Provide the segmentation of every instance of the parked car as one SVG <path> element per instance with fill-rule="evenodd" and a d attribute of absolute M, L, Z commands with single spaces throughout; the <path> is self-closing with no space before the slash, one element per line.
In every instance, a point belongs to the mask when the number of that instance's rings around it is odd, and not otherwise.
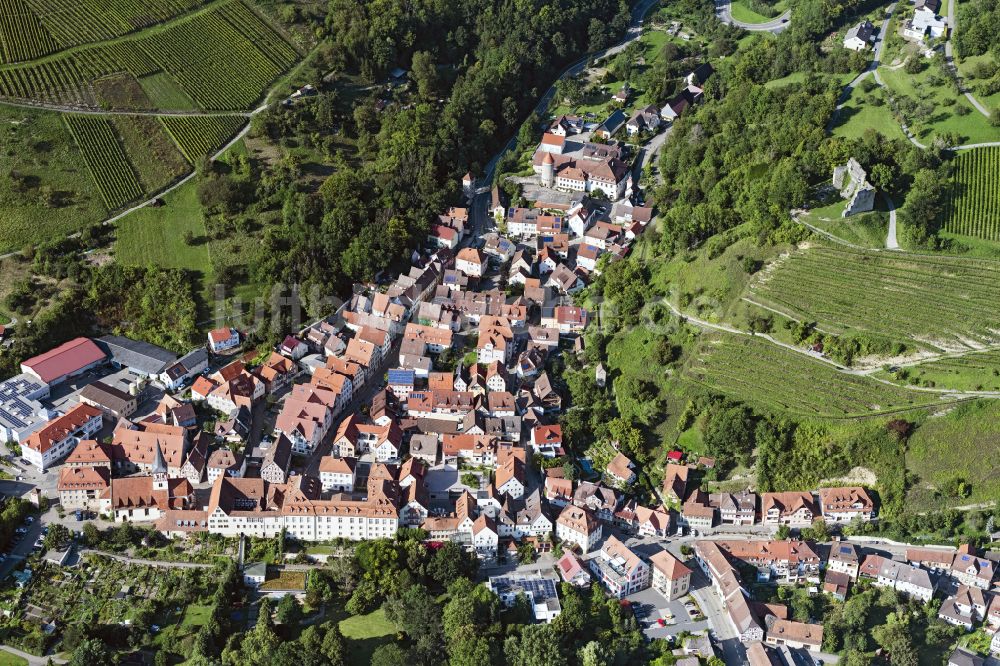
<path fill-rule="evenodd" d="M 31 516 L 27 516 L 25 519 L 25 523 L 29 525 L 33 523 L 35 519 Z"/>

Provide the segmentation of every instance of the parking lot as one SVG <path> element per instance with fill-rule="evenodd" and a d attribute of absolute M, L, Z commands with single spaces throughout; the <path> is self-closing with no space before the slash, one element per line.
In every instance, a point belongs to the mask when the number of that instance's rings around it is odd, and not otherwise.
<path fill-rule="evenodd" d="M 661 639 L 676 635 L 684 631 L 692 633 L 708 630 L 707 620 L 701 615 L 696 603 L 688 596 L 669 602 L 656 590 L 651 587 L 626 598 L 633 605 L 642 630 L 648 639 Z M 691 612 L 684 604 L 693 604 Z M 665 625 L 659 624 L 662 618 Z M 698 616 L 702 619 L 693 619 Z"/>

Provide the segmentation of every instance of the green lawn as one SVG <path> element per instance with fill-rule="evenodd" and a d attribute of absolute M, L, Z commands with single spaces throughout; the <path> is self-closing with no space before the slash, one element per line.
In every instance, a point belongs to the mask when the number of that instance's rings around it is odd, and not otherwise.
<path fill-rule="evenodd" d="M 779 2 L 774 5 L 775 14 L 769 17 L 761 14 L 753 10 L 742 0 L 736 0 L 730 4 L 731 14 L 734 20 L 746 23 L 765 23 L 780 15 L 787 7 L 787 3 L 783 2 Z"/>
<path fill-rule="evenodd" d="M 197 110 L 197 106 L 184 92 L 170 74 L 162 72 L 139 78 L 139 83 L 154 106 L 159 109 L 182 110 Z"/>
<path fill-rule="evenodd" d="M 116 259 L 123 264 L 142 266 L 151 264 L 169 268 L 181 268 L 202 272 L 207 278 L 211 273 L 209 246 L 201 207 L 197 194 L 197 177 L 163 198 L 164 206 L 157 208 L 148 206 L 125 217 L 119 222 L 115 251 Z M 195 244 L 187 245 L 184 241 L 184 234 L 188 230 L 194 235 Z"/>
<path fill-rule="evenodd" d="M 873 248 L 884 248 L 888 229 L 888 214 L 877 211 L 855 215 L 848 218 L 831 218 L 807 217 L 809 223 L 847 242 L 864 247 Z"/>
<path fill-rule="evenodd" d="M 79 150 L 58 113 L 28 110 L 20 108 L 0 107 L 0 221 L 0 253 L 23 249 L 25 245 L 67 235 L 103 219 L 107 213 L 93 180 Z M 18 182 L 8 176 L 13 172 L 21 176 Z"/>
<path fill-rule="evenodd" d="M 306 576 L 304 571 L 294 571 L 282 570 L 277 577 L 268 579 L 258 587 L 262 590 L 305 590 Z"/>
<path fill-rule="evenodd" d="M 207 623 L 213 611 L 213 607 L 209 605 L 197 604 L 193 604 L 186 607 L 183 619 L 180 625 L 181 629 L 192 630 L 196 627 L 200 627 Z"/>
<path fill-rule="evenodd" d="M 986 81 L 985 79 L 978 79 L 972 76 L 973 67 L 982 62 L 989 62 L 996 58 L 988 53 L 983 55 L 967 57 L 960 60 L 956 59 L 957 66 L 961 75 L 965 80 L 965 84 L 973 93 L 977 100 L 989 109 L 1000 107 L 1000 91 L 991 95 L 985 95 L 977 90 L 978 86 Z"/>
<path fill-rule="evenodd" d="M 348 617 L 340 622 L 339 626 L 344 636 L 349 640 L 351 663 L 360 666 L 369 664 L 371 660 L 371 655 L 377 647 L 392 641 L 396 632 L 396 627 L 386 619 L 384 609 L 380 608 L 366 615 Z"/>
<path fill-rule="evenodd" d="M 889 108 L 885 91 L 877 87 L 867 94 L 856 87 L 839 112 L 836 126 L 832 130 L 834 135 L 849 138 L 858 138 L 868 129 L 873 129 L 890 138 L 897 139 L 905 139 L 905 135 Z"/>
<path fill-rule="evenodd" d="M 1000 402 L 983 400 L 960 406 L 946 415 L 928 420 L 917 428 L 909 440 L 906 455 L 906 469 L 917 477 L 911 492 L 911 501 L 907 504 L 914 509 L 937 508 L 943 503 L 962 505 L 995 500 L 1000 494 L 1000 468 L 991 463 L 1000 453 Z M 971 483 L 973 493 L 967 498 L 935 498 L 933 490 L 957 476 Z"/>
<path fill-rule="evenodd" d="M 907 74 L 904 68 L 893 70 L 883 67 L 879 67 L 879 73 L 887 87 L 898 97 L 905 96 L 922 103 L 927 103 L 933 109 L 928 118 L 921 120 L 913 119 L 911 129 L 919 140 L 927 145 L 936 135 L 947 132 L 955 132 L 963 143 L 974 143 L 1000 141 L 1000 129 L 991 125 L 988 119 L 976 110 L 964 95 L 956 95 L 947 81 L 939 73 L 936 66 L 928 64 L 923 71 L 915 75 Z M 959 116 L 954 110 L 960 107 L 968 108 L 970 113 Z M 948 99 L 956 100 L 950 107 L 944 103 Z"/>
<path fill-rule="evenodd" d="M 27 666 L 29 662 L 23 658 L 6 651 L 7 650 L 0 649 L 0 666 Z"/>

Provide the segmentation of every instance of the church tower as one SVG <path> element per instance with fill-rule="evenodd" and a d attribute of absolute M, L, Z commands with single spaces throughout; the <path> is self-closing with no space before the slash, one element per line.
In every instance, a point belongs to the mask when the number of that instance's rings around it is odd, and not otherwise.
<path fill-rule="evenodd" d="M 156 450 L 154 462 L 152 467 L 153 487 L 153 491 L 164 491 L 168 489 L 168 469 L 158 440 L 156 443 Z"/>

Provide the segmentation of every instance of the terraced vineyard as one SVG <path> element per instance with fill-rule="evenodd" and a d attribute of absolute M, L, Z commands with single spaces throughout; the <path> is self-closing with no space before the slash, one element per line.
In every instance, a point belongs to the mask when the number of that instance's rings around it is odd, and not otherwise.
<path fill-rule="evenodd" d="M 1000 350 L 992 350 L 968 354 L 960 357 L 941 358 L 905 368 L 900 378 L 904 381 L 929 386 L 959 390 L 973 390 L 1000 391 Z M 891 373 L 882 373 L 887 378 L 894 378 Z"/>
<path fill-rule="evenodd" d="M 161 116 L 160 119 L 167 131 L 189 161 L 193 162 L 203 156 L 212 154 L 238 132 L 247 121 L 243 116 Z"/>
<path fill-rule="evenodd" d="M 816 322 L 825 330 L 836 333 L 855 330 L 876 332 L 887 337 L 915 342 L 929 347 L 950 350 L 966 350 L 1000 340 L 1000 262 L 985 260 L 855 250 L 814 243 L 811 247 L 795 251 L 760 272 L 749 287 L 754 299 L 803 321 Z"/>
<path fill-rule="evenodd" d="M 171 19 L 201 4 L 206 0 L 21 0 L 32 10 L 61 48 L 107 40 Z"/>
<path fill-rule="evenodd" d="M 6 63 L 32 59 L 51 52 L 58 47 L 52 36 L 42 25 L 38 18 L 23 0 L 0 0 L 0 63 Z"/>
<path fill-rule="evenodd" d="M 1000 178 L 1000 147 L 986 147 L 963 152 L 955 160 L 955 171 L 952 181 L 952 188 L 946 205 L 944 229 L 951 232 L 1000 242 L 1000 199 L 997 195 Z"/>
<path fill-rule="evenodd" d="M 878 414 L 938 403 L 942 400 L 937 395 L 888 385 L 866 377 L 844 374 L 821 362 L 750 336 L 718 334 L 706 337 L 684 373 L 688 379 L 719 392 L 752 404 L 761 404 L 775 410 L 803 415 L 841 418 Z"/>
<path fill-rule="evenodd" d="M 163 71 L 175 79 L 186 94 L 204 110 L 243 110 L 255 103 L 264 89 L 280 74 L 297 61 L 299 54 L 272 28 L 241 2 L 230 0 L 210 9 L 183 17 L 171 23 L 164 29 L 91 46 L 31 63 L 0 68 L 0 97 L 37 101 L 61 105 L 97 106 L 90 84 L 96 79 L 125 71 L 137 79 Z"/>
<path fill-rule="evenodd" d="M 83 155 L 108 210 L 114 210 L 143 195 L 143 188 L 136 172 L 129 160 L 112 123 L 107 117 L 99 116 L 65 115 L 66 122 Z"/>

